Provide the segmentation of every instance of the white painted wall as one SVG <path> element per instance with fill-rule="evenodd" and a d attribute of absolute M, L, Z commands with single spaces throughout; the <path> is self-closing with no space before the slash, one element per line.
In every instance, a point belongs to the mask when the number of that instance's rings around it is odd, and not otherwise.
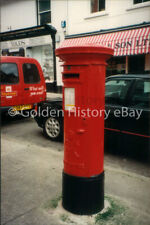
<path fill-rule="evenodd" d="M 66 35 L 69 35 L 89 32 L 96 31 L 103 29 L 117 28 L 118 27 L 127 26 L 141 23 L 146 22 L 150 22 L 150 2 L 147 2 L 135 5 L 133 4 L 133 0 L 106 0 L 106 10 L 103 12 L 94 13 L 90 13 L 91 8 L 90 0 L 52 0 L 52 22 L 53 26 L 55 26 L 57 30 L 57 34 L 60 35 L 60 42 L 62 42 L 64 38 L 64 33 L 61 27 L 61 20 L 66 20 L 67 25 L 66 30 Z M 61 76 L 62 78 L 61 72 L 62 70 L 60 66 L 59 60 L 57 58 L 57 82 L 60 86 L 62 83 Z M 58 48 L 60 43 L 57 43 Z"/>
<path fill-rule="evenodd" d="M 67 23 L 67 30 L 69 26 L 68 21 L 68 0 L 51 0 L 51 7 L 52 11 L 51 14 L 52 20 L 52 24 L 57 30 L 57 35 L 60 35 L 60 40 L 62 41 L 64 38 L 64 32 L 66 29 L 61 28 L 61 21 L 64 21 L 64 19 Z"/>
<path fill-rule="evenodd" d="M 61 21 L 65 19 L 67 23 L 66 32 L 67 35 L 85 32 L 96 31 L 102 29 L 106 29 L 113 28 L 121 26 L 126 26 L 150 21 L 150 2 L 140 3 L 142 4 L 133 5 L 133 0 L 106 0 L 106 10 L 103 12 L 94 13 L 90 13 L 90 0 L 51 0 L 52 21 L 52 25 L 57 29 L 59 35 L 61 36 L 61 41 L 64 37 L 64 31 L 61 27 Z M 1 16 L 1 31 L 7 31 L 11 28 L 12 30 L 22 28 L 33 26 L 37 25 L 36 12 L 36 0 L 1 0 L 1 10 L 0 8 Z"/>
<path fill-rule="evenodd" d="M 94 13 L 90 13 L 90 0 L 69 0 L 68 7 L 68 22 L 69 26 L 67 32 L 68 35 L 73 34 L 82 33 L 86 32 L 97 31 L 101 29 L 106 29 L 137 24 L 150 21 L 150 2 L 140 3 L 142 4 L 133 5 L 133 0 L 106 0 L 106 10 L 102 12 Z"/>
<path fill-rule="evenodd" d="M 36 7 L 35 0 L 0 0 L 1 2 L 0 14 L 1 16 L 1 32 L 8 31 L 9 31 L 11 27 L 11 31 L 12 30 L 24 28 L 33 26 L 37 25 L 36 18 Z"/>

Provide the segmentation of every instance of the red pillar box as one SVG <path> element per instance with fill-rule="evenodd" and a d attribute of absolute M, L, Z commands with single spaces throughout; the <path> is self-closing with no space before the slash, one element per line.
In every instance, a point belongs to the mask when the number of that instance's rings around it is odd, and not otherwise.
<path fill-rule="evenodd" d="M 84 46 L 81 46 L 61 48 L 56 49 L 56 55 L 64 62 L 63 67 L 63 81 L 64 85 L 63 90 L 64 125 L 64 164 L 63 179 L 62 202 L 64 208 L 75 214 L 88 215 L 99 212 L 104 206 L 104 153 L 104 122 L 105 94 L 105 80 L 106 60 L 113 55 L 113 50 L 109 48 L 99 46 L 88 45 Z"/>

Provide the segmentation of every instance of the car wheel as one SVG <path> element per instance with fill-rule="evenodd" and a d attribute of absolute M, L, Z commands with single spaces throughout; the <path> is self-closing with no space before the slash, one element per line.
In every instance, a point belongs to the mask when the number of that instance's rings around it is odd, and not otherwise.
<path fill-rule="evenodd" d="M 43 131 L 46 137 L 47 137 L 53 141 L 59 141 L 63 139 L 63 128 L 62 121 L 58 118 L 53 117 L 49 117 L 48 119 L 47 117 L 44 123 Z"/>

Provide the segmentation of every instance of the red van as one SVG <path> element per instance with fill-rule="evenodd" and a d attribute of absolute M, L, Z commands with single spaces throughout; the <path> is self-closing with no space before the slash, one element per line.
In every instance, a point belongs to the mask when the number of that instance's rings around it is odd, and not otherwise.
<path fill-rule="evenodd" d="M 2 113 L 3 112 L 7 112 L 9 108 L 20 111 L 21 110 L 29 110 L 35 107 L 36 103 L 38 103 L 45 100 L 46 98 L 46 88 L 45 81 L 41 67 L 37 60 L 36 60 L 32 58 L 8 56 L 2 56 L 0 60 L 0 75 L 1 97 L 0 104 Z"/>

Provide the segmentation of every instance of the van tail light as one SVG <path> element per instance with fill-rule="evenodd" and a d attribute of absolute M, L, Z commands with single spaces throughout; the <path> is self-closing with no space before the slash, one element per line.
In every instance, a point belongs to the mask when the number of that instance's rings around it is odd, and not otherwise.
<path fill-rule="evenodd" d="M 37 104 L 36 102 L 33 106 L 33 108 L 35 109 L 36 113 L 38 109 Z"/>

